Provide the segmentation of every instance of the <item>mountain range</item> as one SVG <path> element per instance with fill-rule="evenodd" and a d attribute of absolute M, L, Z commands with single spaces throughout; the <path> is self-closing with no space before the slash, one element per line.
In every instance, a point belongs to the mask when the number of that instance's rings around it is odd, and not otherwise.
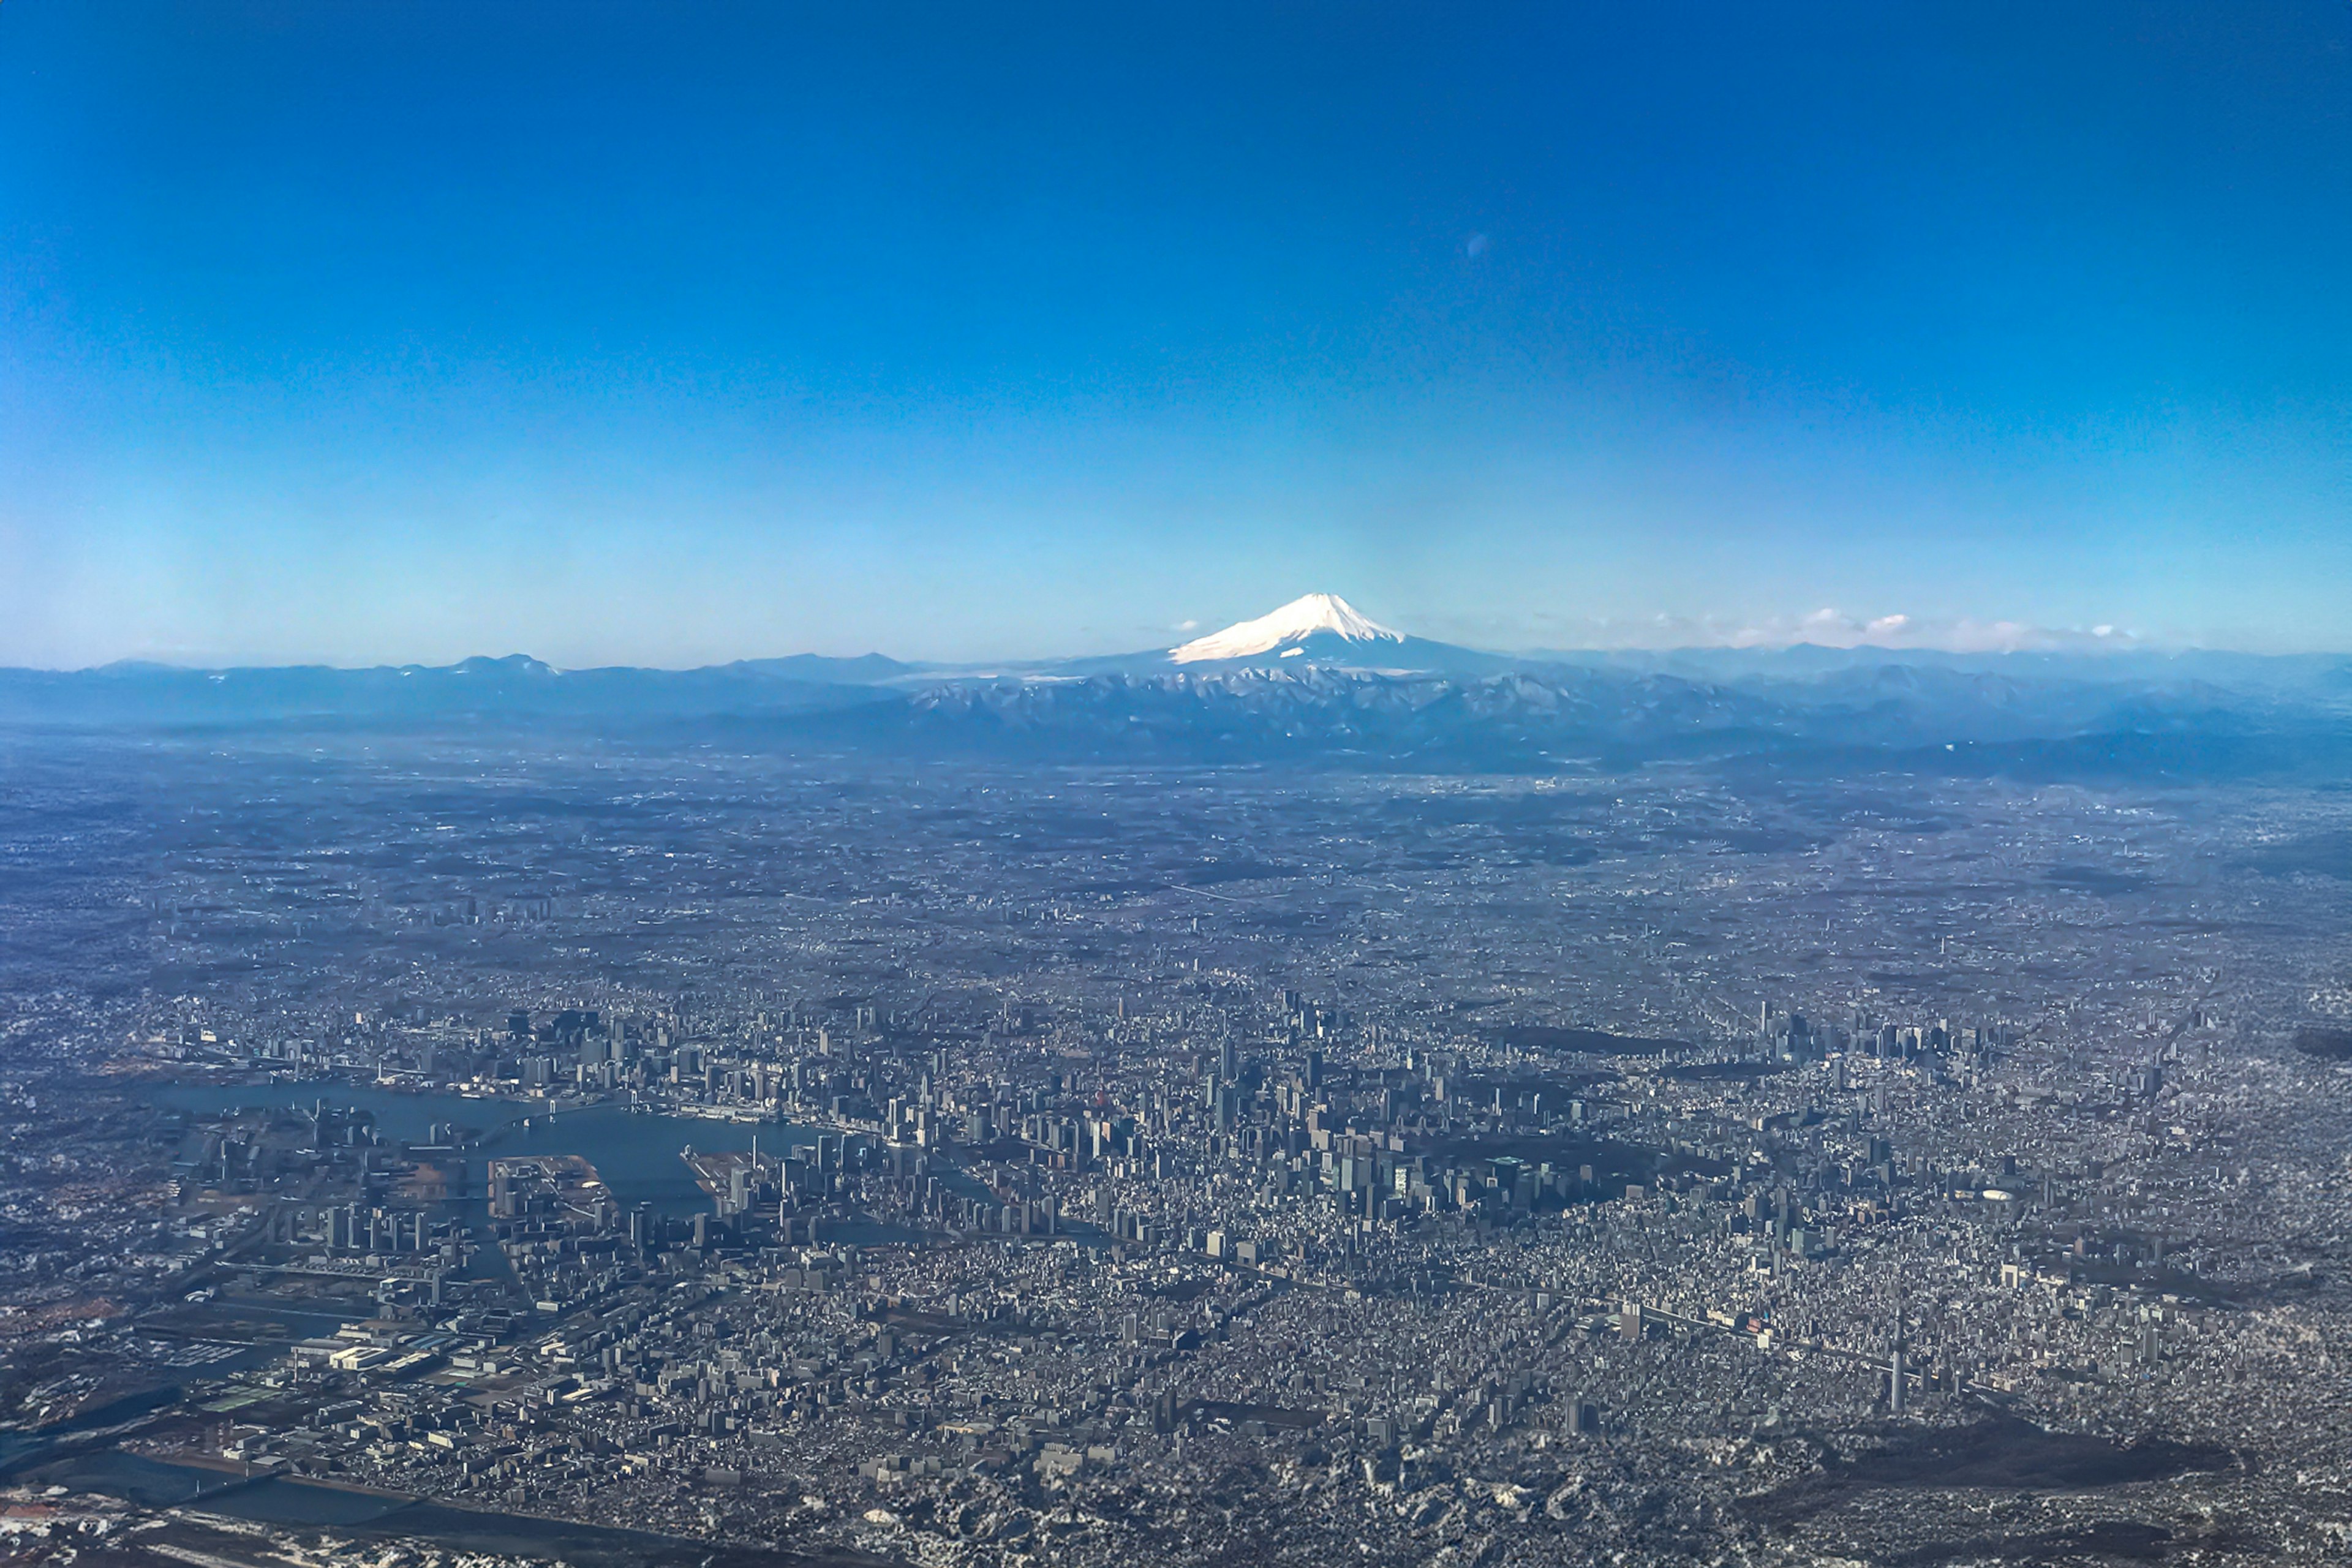
<path fill-rule="evenodd" d="M 0 724 L 14 730 L 397 729 L 692 732 L 778 744 L 891 752 L 1250 763 L 1311 761 L 1440 768 L 1537 767 L 1705 758 L 1807 768 L 1887 766 L 2045 774 L 2147 773 L 2190 777 L 2341 771 L 2352 756 L 2352 658 L 2224 653 L 1965 656 L 1859 648 L 1505 655 L 1412 637 L 1375 622 L 1336 595 L 1312 593 L 1263 616 L 1173 647 L 1123 656 L 979 668 L 801 655 L 680 670 L 618 667 L 562 671 L 521 655 L 438 667 L 190 668 L 129 663 L 68 672 L 0 668 Z"/>

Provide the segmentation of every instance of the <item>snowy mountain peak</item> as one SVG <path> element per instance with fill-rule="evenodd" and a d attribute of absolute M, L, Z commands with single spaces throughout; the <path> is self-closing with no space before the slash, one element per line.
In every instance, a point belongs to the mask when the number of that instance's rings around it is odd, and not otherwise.
<path fill-rule="evenodd" d="M 1337 595 L 1307 594 L 1263 616 L 1237 624 L 1171 650 L 1170 659 L 1178 664 L 1250 658 L 1320 635 L 1333 636 L 1350 642 L 1404 642 L 1402 635 L 1369 619 Z"/>

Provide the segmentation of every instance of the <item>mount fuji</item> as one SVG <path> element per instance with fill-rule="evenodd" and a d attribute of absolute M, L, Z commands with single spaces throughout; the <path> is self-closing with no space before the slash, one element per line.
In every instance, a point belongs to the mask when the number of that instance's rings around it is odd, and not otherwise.
<path fill-rule="evenodd" d="M 1260 617 L 1237 623 L 1217 633 L 1190 641 L 1170 651 L 1170 660 L 1178 665 L 1250 658 L 1271 653 L 1280 658 L 1302 657 L 1319 641 L 1328 644 L 1390 644 L 1401 648 L 1407 639 L 1403 635 L 1370 620 L 1337 595 L 1311 592 Z"/>
<path fill-rule="evenodd" d="M 1489 674 L 1512 667 L 1517 662 L 1500 656 L 1407 635 L 1371 619 L 1338 595 L 1310 592 L 1259 616 L 1239 622 L 1171 648 L 1106 658 L 1073 660 L 1039 668 L 1038 673 L 1069 675 L 1179 673 L 1202 675 L 1257 669 L 1335 669 L 1388 674 Z"/>

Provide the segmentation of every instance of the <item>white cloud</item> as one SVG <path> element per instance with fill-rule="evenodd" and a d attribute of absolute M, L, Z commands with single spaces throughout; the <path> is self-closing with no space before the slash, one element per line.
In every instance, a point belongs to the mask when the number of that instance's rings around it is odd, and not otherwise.
<path fill-rule="evenodd" d="M 1981 653 L 2117 649 L 2144 646 L 2137 635 L 2108 623 L 2090 628 L 2050 627 L 2010 618 L 1929 617 L 1896 611 L 1864 616 L 1826 606 L 1805 613 L 1753 619 L 1660 614 L 1637 620 L 1543 618 L 1549 624 L 1539 635 L 1549 646 L 1612 648 L 1734 647 L 1772 649 L 1805 645 L 1840 648 L 1875 647 L 1890 649 Z"/>
<path fill-rule="evenodd" d="M 2078 629 L 2042 626 L 2014 619 L 1980 619 L 1976 617 L 1925 618 L 1896 611 L 1864 618 L 1832 609 L 1815 611 L 1794 622 L 1768 620 L 1742 626 L 1727 640 L 1735 646 L 1770 647 L 1804 644 L 1843 648 L 1929 649 L 1964 653 L 2055 651 L 2095 646 L 2123 647 L 2136 640 L 2109 625 L 2087 633 Z"/>

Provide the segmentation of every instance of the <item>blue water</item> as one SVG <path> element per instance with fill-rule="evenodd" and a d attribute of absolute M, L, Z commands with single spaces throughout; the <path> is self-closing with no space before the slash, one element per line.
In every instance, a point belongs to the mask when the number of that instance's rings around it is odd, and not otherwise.
<path fill-rule="evenodd" d="M 372 1495 L 274 1476 L 248 1481 L 232 1475 L 108 1451 L 61 1460 L 31 1472 L 26 1479 L 37 1485 L 60 1484 L 152 1507 L 194 1505 L 207 1512 L 268 1524 L 351 1530 L 435 1542 L 461 1551 L 562 1558 L 596 1568 L 642 1568 L 650 1563 L 671 1563 L 682 1568 L 712 1558 L 710 1545 L 635 1531 L 467 1509 L 420 1499 Z M 740 1548 L 720 1551 L 730 1564 L 782 1563 L 780 1554 Z"/>
<path fill-rule="evenodd" d="M 679 1155 L 686 1147 L 706 1152 L 748 1152 L 754 1147 L 781 1156 L 792 1142 L 814 1143 L 816 1131 L 790 1124 L 754 1125 L 661 1114 L 633 1114 L 619 1107 L 602 1107 L 549 1116 L 509 1101 L 475 1100 L 444 1092 L 404 1092 L 334 1083 L 217 1085 L 161 1084 L 148 1090 L 152 1104 L 196 1115 L 268 1106 L 306 1110 L 322 1101 L 332 1109 L 367 1111 L 386 1142 L 423 1142 L 436 1123 L 451 1123 L 479 1139 L 462 1159 L 464 1181 L 452 1183 L 452 1191 L 475 1194 L 466 1205 L 476 1209 L 487 1184 L 486 1159 L 531 1153 L 576 1155 L 588 1159 L 624 1209 L 644 1202 L 664 1215 L 688 1215 L 712 1206 Z"/>
<path fill-rule="evenodd" d="M 110 1448 L 57 1461 L 28 1472 L 22 1479 L 35 1486 L 63 1484 L 78 1491 L 93 1491 L 149 1507 L 171 1507 L 187 1503 L 206 1492 L 243 1484 L 234 1476 L 192 1467 L 173 1465 Z"/>
<path fill-rule="evenodd" d="M 72 1435 L 121 1423 L 178 1400 L 181 1391 L 177 1386 L 165 1385 L 143 1390 L 86 1411 L 77 1416 L 35 1431 L 0 1432 L 0 1475 L 11 1474 L 17 1467 L 35 1462 Z M 257 1353 L 274 1357 L 275 1350 Z"/>
<path fill-rule="evenodd" d="M 307 1110 L 322 1101 L 331 1109 L 364 1110 L 373 1116 L 380 1134 L 388 1141 L 425 1143 L 434 1123 L 447 1122 L 478 1133 L 493 1131 L 528 1113 L 527 1109 L 509 1101 L 472 1099 L 447 1093 L 410 1093 L 368 1087 L 334 1084 L 258 1083 L 221 1086 L 162 1082 L 149 1087 L 145 1095 L 153 1106 L 205 1116 L 225 1110 L 243 1110 L 267 1106 Z"/>

